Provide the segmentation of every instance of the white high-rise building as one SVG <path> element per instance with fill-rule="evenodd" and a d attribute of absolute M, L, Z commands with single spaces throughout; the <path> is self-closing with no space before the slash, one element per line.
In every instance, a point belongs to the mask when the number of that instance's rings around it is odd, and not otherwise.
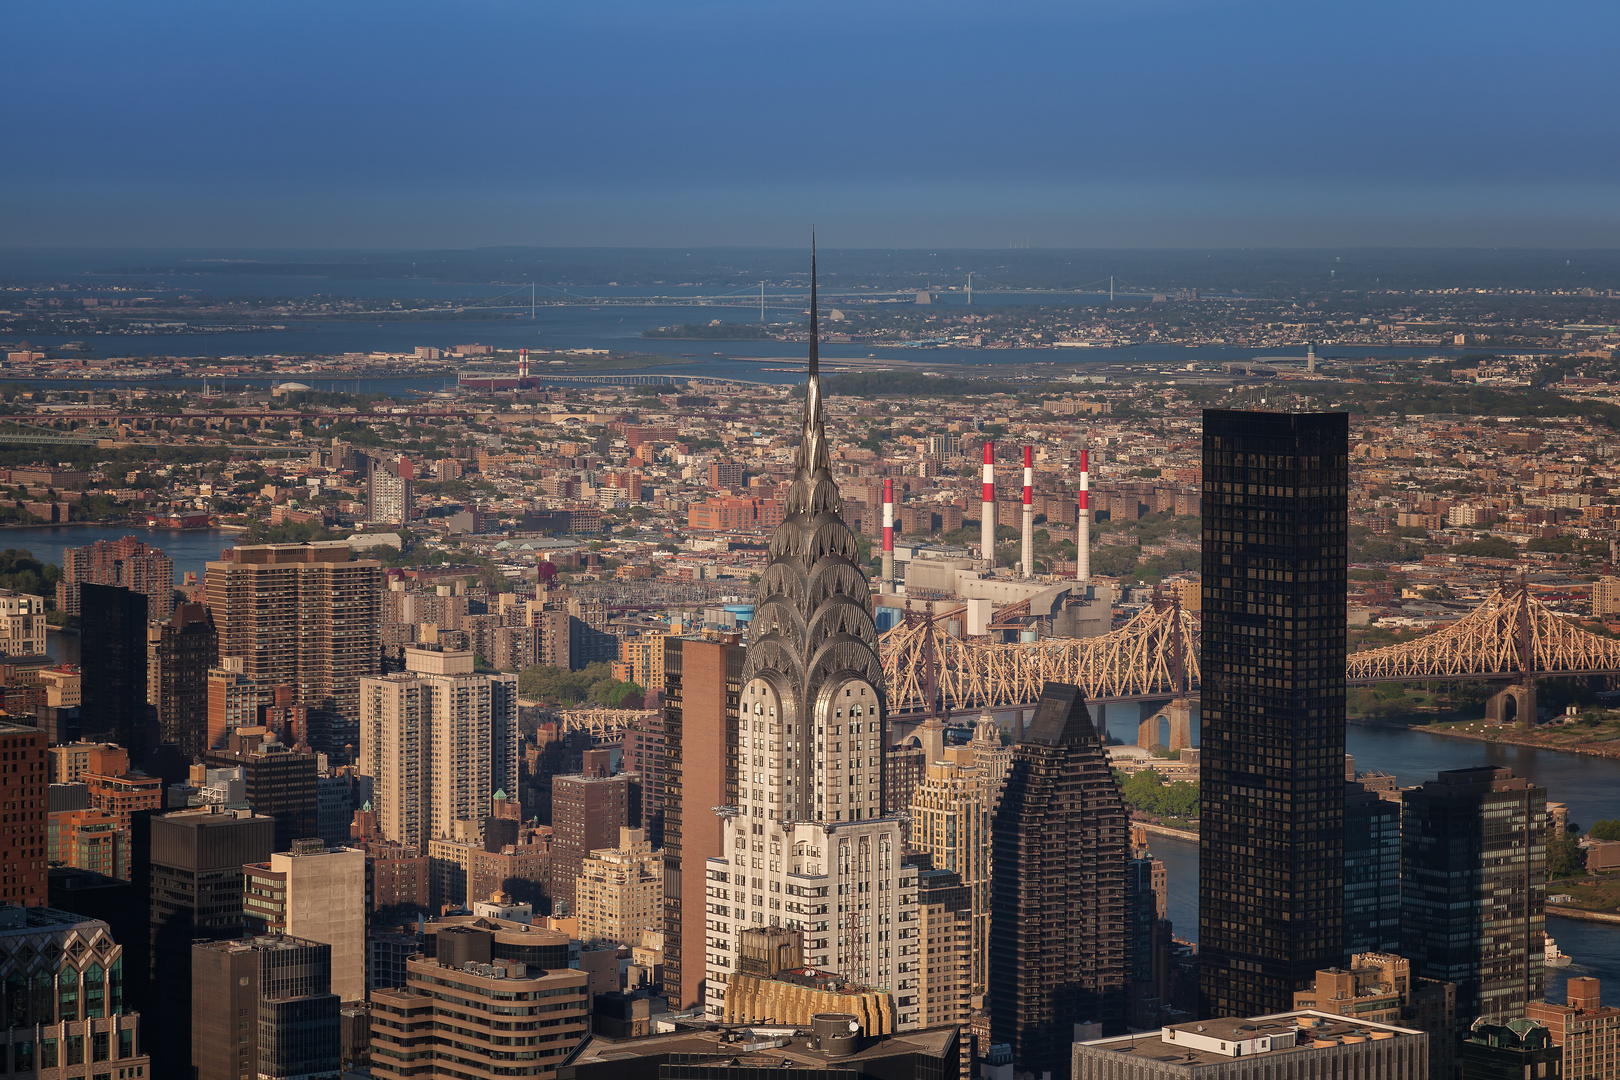
<path fill-rule="evenodd" d="M 457 821 L 477 822 L 472 831 L 478 831 L 497 790 L 516 791 L 518 770 L 517 679 L 510 674 L 476 675 L 471 652 L 406 648 L 406 672 L 361 680 L 361 773 L 372 780 L 372 802 L 382 834 L 387 840 L 417 846 L 424 853 L 430 840 L 456 836 Z"/>
<path fill-rule="evenodd" d="M 866 575 L 858 567 L 856 541 L 841 516 L 841 500 L 830 468 L 819 376 L 813 256 L 808 389 L 795 479 L 788 495 L 785 520 L 772 537 L 769 564 L 759 583 L 743 674 L 739 723 L 738 806 L 723 809 L 723 856 L 707 860 L 709 941 L 705 999 L 710 1017 L 723 1016 L 727 981 L 737 962 L 742 931 L 776 925 L 800 931 L 806 964 L 891 994 L 899 1028 L 918 1023 L 919 948 L 915 869 L 902 866 L 901 822 L 884 814 L 885 689 Z"/>

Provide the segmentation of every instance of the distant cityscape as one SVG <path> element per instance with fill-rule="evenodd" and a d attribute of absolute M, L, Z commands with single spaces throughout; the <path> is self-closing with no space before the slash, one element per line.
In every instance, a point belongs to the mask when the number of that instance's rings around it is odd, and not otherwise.
<path fill-rule="evenodd" d="M 109 358 L 84 342 L 9 346 L 0 420 L 0 745 L 6 830 L 0 834 L 0 1004 L 11 1021 L 0 1072 L 45 1077 L 624 1077 L 1167 1080 L 1618 1080 L 1620 808 L 1602 786 L 1620 777 L 1620 466 L 1612 456 L 1618 331 L 1594 315 L 1607 291 L 1524 290 L 1531 311 L 1502 316 L 1502 291 L 1406 290 L 1399 312 L 1170 291 L 1092 308 L 946 305 L 928 288 L 893 305 L 821 298 L 813 262 L 802 312 L 758 327 L 802 356 L 754 359 L 755 373 L 670 374 L 656 355 L 470 344 L 319 356 Z M 932 341 L 972 348 L 1242 343 L 1249 358 L 981 366 L 821 356 L 821 345 Z M 100 300 L 17 287 L 29 333 L 107 335 Z M 1348 731 L 1422 741 L 1443 767 L 1352 757 Z M 1594 788 L 1559 785 L 1561 760 L 1600 769 Z M 662 336 L 701 341 L 706 319 Z M 1444 353 L 1357 354 L 1399 344 Z"/>

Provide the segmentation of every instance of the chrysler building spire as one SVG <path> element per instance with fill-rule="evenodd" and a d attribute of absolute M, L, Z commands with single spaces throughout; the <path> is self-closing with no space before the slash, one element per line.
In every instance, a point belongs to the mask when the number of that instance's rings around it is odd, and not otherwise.
<path fill-rule="evenodd" d="M 780 699 L 784 726 L 778 786 L 769 792 L 770 816 L 785 821 L 849 821 L 881 816 L 886 702 L 867 577 L 859 566 L 856 539 L 841 517 L 841 499 L 830 466 L 819 368 L 815 254 L 812 250 L 809 369 L 801 442 L 783 521 L 769 543 L 769 564 L 759 583 L 744 672 L 744 683 L 762 679 Z M 872 766 L 862 765 L 853 791 L 844 775 L 835 794 L 826 788 L 825 755 L 819 752 L 815 737 L 830 719 L 844 719 L 850 709 L 878 756 Z"/>
<path fill-rule="evenodd" d="M 768 564 L 759 581 L 742 674 L 738 719 L 737 805 L 721 808 L 724 856 L 707 861 L 709 946 L 704 994 L 710 1018 L 731 1023 L 761 1022 L 769 1017 L 747 1015 L 753 995 L 727 996 L 733 980 L 748 978 L 737 967 L 745 935 L 778 927 L 799 932 L 805 964 L 892 994 L 898 1026 L 916 1026 L 919 1010 L 917 984 L 916 869 L 902 864 L 901 822 L 887 813 L 884 764 L 887 741 L 886 697 L 867 576 L 860 567 L 855 537 L 841 516 L 841 501 L 830 463 L 819 369 L 815 255 L 813 246 L 808 377 L 800 443 L 783 521 L 770 539 Z"/>

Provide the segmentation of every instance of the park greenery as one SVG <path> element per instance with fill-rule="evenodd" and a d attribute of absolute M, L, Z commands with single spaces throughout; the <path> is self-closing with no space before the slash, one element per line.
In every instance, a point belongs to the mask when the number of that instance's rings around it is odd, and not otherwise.
<path fill-rule="evenodd" d="M 1197 817 L 1199 809 L 1199 784 L 1182 781 L 1166 784 L 1163 775 L 1153 768 L 1147 768 L 1128 776 L 1121 771 L 1115 771 L 1115 777 L 1123 799 L 1131 810 L 1175 821 L 1185 821 Z"/>
<path fill-rule="evenodd" d="M 519 674 L 519 692 L 523 698 L 561 707 L 588 705 L 602 707 L 632 709 L 642 707 L 645 691 L 637 684 L 616 679 L 607 663 L 595 662 L 578 671 L 537 664 Z"/>
<path fill-rule="evenodd" d="M 27 594 L 40 596 L 54 602 L 56 584 L 61 578 L 60 568 L 54 564 L 45 563 L 35 557 L 28 550 L 9 548 L 0 553 L 0 587 Z"/>

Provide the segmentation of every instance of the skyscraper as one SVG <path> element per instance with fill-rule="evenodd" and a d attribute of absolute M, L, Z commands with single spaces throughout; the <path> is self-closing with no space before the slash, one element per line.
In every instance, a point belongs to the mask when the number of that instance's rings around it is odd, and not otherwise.
<path fill-rule="evenodd" d="M 268 1080 L 333 1080 L 341 1074 L 341 1002 L 331 990 L 331 947 L 323 943 L 278 935 L 196 944 L 192 950 L 192 1023 L 191 1062 L 196 1080 L 239 1080 L 246 1075 Z"/>
<path fill-rule="evenodd" d="M 147 748 L 147 626 L 148 600 L 144 595 L 111 585 L 83 584 L 79 589 L 82 618 L 82 644 L 81 734 L 85 740 L 114 742 L 128 750 L 132 764 L 143 764 Z"/>
<path fill-rule="evenodd" d="M 987 769 L 976 763 L 977 751 L 971 746 L 933 748 L 924 780 L 914 790 L 910 807 L 910 848 L 916 854 L 929 856 L 933 868 L 956 873 L 971 902 L 971 947 L 968 951 L 971 993 L 984 994 L 988 983 L 991 872 L 990 845 L 992 811 L 997 789 Z"/>
<path fill-rule="evenodd" d="M 246 677 L 267 687 L 295 686 L 297 704 L 352 721 L 359 716 L 359 680 L 378 673 L 380 658 L 381 571 L 376 560 L 351 560 L 349 546 L 342 541 L 236 547 L 231 560 L 207 563 L 204 576 L 207 601 L 218 628 L 220 657 L 240 657 Z"/>
<path fill-rule="evenodd" d="M 584 862 L 591 852 L 611 847 L 617 843 L 622 829 L 631 825 L 631 777 L 627 774 L 607 775 L 604 751 L 602 765 L 592 764 L 592 752 L 586 751 L 585 773 L 554 777 L 552 785 L 552 828 L 550 897 L 554 904 L 565 903 L 573 912 L 578 881 Z"/>
<path fill-rule="evenodd" d="M 665 682 L 663 728 L 665 751 L 663 832 L 664 836 L 665 988 L 673 1007 L 682 1010 L 702 1005 L 706 930 L 707 884 L 704 871 L 708 859 L 723 853 L 722 820 L 713 813 L 713 807 L 737 805 L 738 717 L 744 650 L 732 641 L 669 637 L 663 639 Z"/>
<path fill-rule="evenodd" d="M 208 609 L 200 604 L 181 604 L 174 609 L 174 615 L 161 626 L 154 649 L 155 700 L 158 718 L 158 732 L 162 741 L 177 748 L 186 760 L 198 759 L 208 748 L 208 672 L 218 662 L 218 635 Z"/>
<path fill-rule="evenodd" d="M 517 791 L 517 753 L 516 676 L 476 674 L 472 653 L 408 647 L 405 651 L 406 671 L 362 680 L 360 721 L 361 774 L 372 779 L 372 802 L 379 830 L 388 841 L 415 846 L 424 852 L 431 840 L 455 836 L 456 822 L 472 822 L 475 834 L 489 812 L 496 791 Z"/>
<path fill-rule="evenodd" d="M 1107 1033 L 1125 1030 L 1130 926 L 1126 874 L 1130 854 L 1127 812 L 1078 686 L 1046 683 L 1030 727 L 1014 747 L 1011 767 L 993 820 L 989 996 L 994 1041 L 1010 1044 L 1018 1069 L 1067 1075 L 1074 1024 L 1099 1022 Z"/>
<path fill-rule="evenodd" d="M 1545 925 L 1546 861 L 1546 791 L 1502 767 L 1485 766 L 1446 771 L 1403 795 L 1401 953 L 1412 961 L 1414 975 L 1456 984 L 1456 1017 L 1463 1026 L 1479 1016 L 1499 1024 L 1525 1016 L 1526 1003 L 1544 998 L 1543 936 Z"/>
<path fill-rule="evenodd" d="M 1384 798 L 1355 781 L 1345 782 L 1345 863 L 1344 898 L 1345 952 L 1347 957 L 1366 952 L 1395 952 L 1399 949 L 1401 902 L 1401 803 Z"/>
<path fill-rule="evenodd" d="M 172 562 L 161 549 L 153 548 L 131 534 L 116 541 L 99 540 L 83 547 L 66 549 L 63 554 L 62 575 L 56 586 L 57 609 L 76 615 L 81 614 L 80 586 L 86 583 L 126 588 L 146 597 L 148 621 L 161 621 L 169 618 L 174 608 L 174 579 Z"/>
<path fill-rule="evenodd" d="M 129 976 L 141 994 L 136 1003 L 148 1010 L 149 1046 L 156 1058 L 154 1076 L 182 1075 L 190 1061 L 191 983 L 191 946 L 195 941 L 234 938 L 243 932 L 243 864 L 269 859 L 273 845 L 274 820 L 248 811 L 229 810 L 216 806 L 157 815 L 153 812 L 135 814 L 132 823 L 132 876 L 138 898 L 146 905 L 148 939 L 135 949 Z"/>
<path fill-rule="evenodd" d="M 244 865 L 243 910 L 246 927 L 252 933 L 273 932 L 324 943 L 331 948 L 326 967 L 330 990 L 345 1002 L 364 1000 L 365 994 L 367 868 L 364 850 L 345 847 L 328 849 L 318 838 L 295 841 L 291 851 L 275 852 L 268 861 Z"/>
<path fill-rule="evenodd" d="M 1205 410 L 1204 420 L 1202 522 L 1202 709 L 1199 932 L 1201 993 L 1206 1016 L 1245 1017 L 1285 1011 L 1295 990 L 1310 985 L 1316 972 L 1343 960 L 1345 673 L 1348 428 L 1347 415 Z"/>
<path fill-rule="evenodd" d="M 813 253 L 808 382 L 795 475 L 786 500 L 785 517 L 769 543 L 769 562 L 758 585 L 740 691 L 738 803 L 724 809 L 723 856 L 707 860 L 709 884 L 728 893 L 729 902 L 710 905 L 706 1003 L 711 1017 L 723 1016 L 726 977 L 735 967 L 741 933 L 750 927 L 781 926 L 801 932 L 806 963 L 893 995 L 899 1027 L 917 1022 L 916 869 L 902 867 L 901 822 L 884 814 L 884 750 L 888 744 L 884 680 L 866 575 L 859 565 L 855 538 L 842 517 L 842 501 L 830 464 L 819 373 L 815 265 Z"/>

